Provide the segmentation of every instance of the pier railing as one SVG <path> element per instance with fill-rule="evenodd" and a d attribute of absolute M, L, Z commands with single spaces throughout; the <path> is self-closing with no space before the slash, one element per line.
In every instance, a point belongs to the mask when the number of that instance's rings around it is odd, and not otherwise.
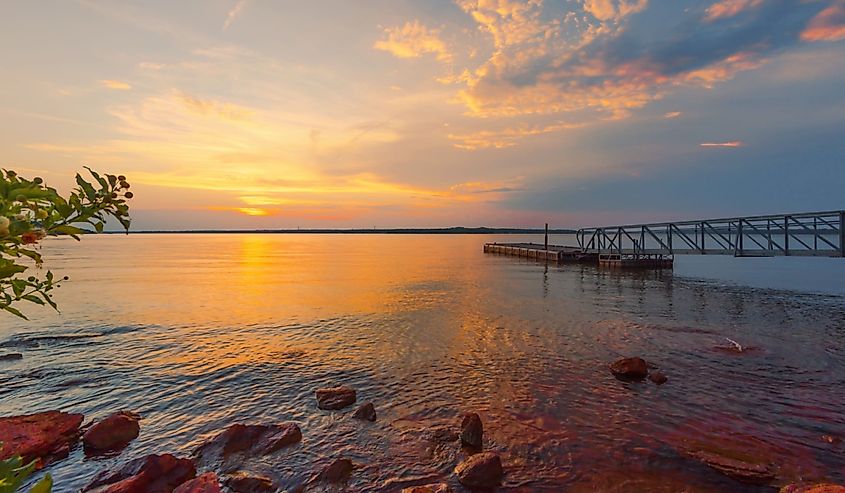
<path fill-rule="evenodd" d="M 733 255 L 738 257 L 761 256 L 808 256 L 845 257 L 845 211 L 822 212 L 740 217 L 588 228 L 580 229 L 577 233 L 578 246 L 585 252 L 640 256 L 652 255 L 697 254 Z"/>

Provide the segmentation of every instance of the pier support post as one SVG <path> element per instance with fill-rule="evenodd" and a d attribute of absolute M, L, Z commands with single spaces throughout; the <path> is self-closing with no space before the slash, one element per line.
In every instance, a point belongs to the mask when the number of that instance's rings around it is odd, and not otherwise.
<path fill-rule="evenodd" d="M 548 251 L 548 223 L 545 223 L 545 229 L 544 246 L 544 250 L 547 251 Z"/>
<path fill-rule="evenodd" d="M 845 211 L 840 211 L 839 216 L 839 236 L 840 244 L 839 242 L 840 252 L 840 256 L 845 258 Z"/>

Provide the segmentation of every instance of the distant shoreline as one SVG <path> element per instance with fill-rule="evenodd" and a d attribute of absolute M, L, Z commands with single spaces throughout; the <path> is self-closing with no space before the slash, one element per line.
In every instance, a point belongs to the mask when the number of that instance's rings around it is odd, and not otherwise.
<path fill-rule="evenodd" d="M 247 233 L 254 234 L 544 234 L 544 229 L 498 228 L 489 228 L 483 227 L 475 228 L 454 227 L 450 228 L 396 228 L 374 229 L 263 229 L 251 230 L 247 229 L 229 230 L 142 230 L 135 231 L 130 230 L 128 234 L 243 234 Z M 577 230 L 571 229 L 550 229 L 548 234 L 575 234 Z M 126 234 L 122 231 L 107 231 L 106 234 Z"/>

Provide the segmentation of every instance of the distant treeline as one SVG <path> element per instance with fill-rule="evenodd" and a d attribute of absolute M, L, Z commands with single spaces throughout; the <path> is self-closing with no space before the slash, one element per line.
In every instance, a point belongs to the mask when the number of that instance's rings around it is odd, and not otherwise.
<path fill-rule="evenodd" d="M 236 234 L 250 233 L 273 234 L 543 234 L 545 229 L 537 228 L 529 229 L 523 228 L 452 227 L 448 228 L 379 228 L 365 229 L 361 228 L 351 229 L 263 229 L 251 230 L 247 229 L 231 230 L 152 230 L 130 231 L 130 234 L 200 234 L 223 233 Z M 569 229 L 550 229 L 548 234 L 574 234 L 577 230 Z"/>

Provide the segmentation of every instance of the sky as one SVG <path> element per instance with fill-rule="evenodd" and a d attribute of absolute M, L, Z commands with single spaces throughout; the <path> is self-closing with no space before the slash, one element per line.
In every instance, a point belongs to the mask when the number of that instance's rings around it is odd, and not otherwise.
<path fill-rule="evenodd" d="M 40 1 L 8 0 L 0 6 L 0 166 L 66 190 L 82 166 L 129 177 L 135 197 L 132 201 L 133 229 L 336 228 L 478 226 L 523 227 L 569 227 L 741 215 L 845 209 L 845 0 L 357 0 L 198 0 L 166 1 L 70 0 Z"/>

